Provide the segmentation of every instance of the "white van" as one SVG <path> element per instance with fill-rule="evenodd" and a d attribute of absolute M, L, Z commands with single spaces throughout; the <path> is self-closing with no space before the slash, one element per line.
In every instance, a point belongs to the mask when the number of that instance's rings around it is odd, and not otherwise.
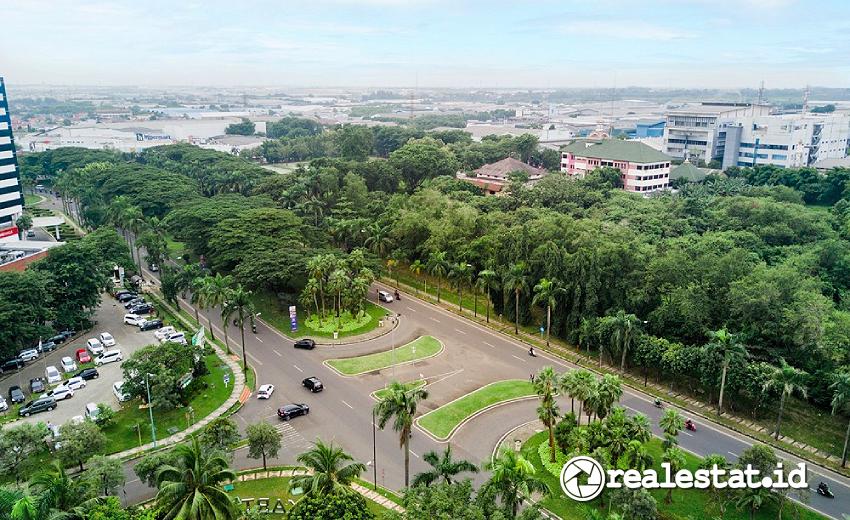
<path fill-rule="evenodd" d="M 131 396 L 127 393 L 123 391 L 124 381 L 118 381 L 113 383 L 112 388 L 113 393 L 116 397 L 119 402 L 125 402 L 130 400 Z"/>
<path fill-rule="evenodd" d="M 85 417 L 93 421 L 97 418 L 98 412 L 98 407 L 96 403 L 90 402 L 85 405 Z"/>

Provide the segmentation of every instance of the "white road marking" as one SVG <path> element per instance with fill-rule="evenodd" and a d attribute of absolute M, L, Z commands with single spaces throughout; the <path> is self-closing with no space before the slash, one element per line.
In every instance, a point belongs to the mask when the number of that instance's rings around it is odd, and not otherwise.
<path fill-rule="evenodd" d="M 419 455 L 414 452 L 415 451 L 410 450 L 410 452 L 414 457 L 419 458 L 420 458 Z"/>
<path fill-rule="evenodd" d="M 341 401 L 342 403 L 351 409 L 353 409 L 355 408 L 346 402 L 347 401 L 341 400 Z"/>
<path fill-rule="evenodd" d="M 733 452 L 730 451 L 726 452 L 733 456 L 735 457 L 739 457 L 737 456 L 739 455 Z"/>
<path fill-rule="evenodd" d="M 275 349 L 273 349 L 273 351 L 277 356 L 282 357 L 282 354 L 280 352 Z"/>
<path fill-rule="evenodd" d="M 441 323 L 439 322 L 441 321 L 433 317 L 430 317 L 428 318 L 437 323 Z"/>
<path fill-rule="evenodd" d="M 513 357 L 518 360 L 524 363 L 527 363 L 527 361 L 517 356 L 512 354 L 512 358 Z"/>
<path fill-rule="evenodd" d="M 263 343 L 265 342 L 258 337 L 255 337 L 255 339 L 261 343 Z"/>
<path fill-rule="evenodd" d="M 252 354 L 250 352 L 246 355 L 249 357 L 256 363 L 261 366 L 264 364 Z"/>
<path fill-rule="evenodd" d="M 303 372 L 303 370 L 298 367 L 299 366 L 293 364 L 293 367 L 300 372 L 304 373 Z"/>
<path fill-rule="evenodd" d="M 416 312 L 416 309 L 413 308 L 409 306 L 406 306 L 406 309 L 411 312 Z"/>
<path fill-rule="evenodd" d="M 465 335 L 467 334 L 466 332 L 459 329 L 455 329 L 455 331 L 461 334 Z"/>
<path fill-rule="evenodd" d="M 686 431 L 683 431 L 685 432 L 681 432 L 688 436 L 693 437 L 693 434 L 690 433 Z"/>
<path fill-rule="evenodd" d="M 492 344 L 487 342 L 481 342 L 485 345 L 491 348 L 496 348 L 495 345 Z"/>

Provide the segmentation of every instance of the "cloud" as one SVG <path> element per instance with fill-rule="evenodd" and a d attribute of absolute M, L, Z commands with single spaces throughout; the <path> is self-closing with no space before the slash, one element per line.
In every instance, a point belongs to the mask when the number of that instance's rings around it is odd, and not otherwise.
<path fill-rule="evenodd" d="M 560 25 L 560 31 L 567 34 L 610 39 L 619 39 L 626 40 L 635 39 L 657 41 L 667 41 L 691 38 L 695 37 L 697 33 L 690 33 L 637 20 L 577 20 Z"/>

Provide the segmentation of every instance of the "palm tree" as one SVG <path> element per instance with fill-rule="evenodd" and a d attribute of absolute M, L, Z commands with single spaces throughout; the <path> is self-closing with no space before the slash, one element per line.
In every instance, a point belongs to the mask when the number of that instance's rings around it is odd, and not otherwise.
<path fill-rule="evenodd" d="M 436 293 L 437 297 L 437 303 L 440 303 L 441 287 L 442 278 L 447 275 L 447 261 L 446 259 L 447 253 L 443 251 L 438 252 L 432 252 L 429 256 L 426 267 L 430 274 L 437 277 L 437 289 Z M 427 293 L 427 287 L 426 289 L 426 295 Z"/>
<path fill-rule="evenodd" d="M 605 418 L 613 405 L 619 401 L 623 394 L 622 383 L 618 375 L 606 374 L 598 381 L 597 388 L 599 395 L 599 406 L 595 413 L 601 418 Z"/>
<path fill-rule="evenodd" d="M 321 317 L 324 318 L 325 314 L 325 281 L 333 266 L 334 258 L 332 255 L 318 255 L 307 261 L 307 269 L 309 276 L 317 280 L 318 286 L 319 299 L 321 302 L 322 308 Z"/>
<path fill-rule="evenodd" d="M 515 300 L 515 334 L 518 335 L 519 317 L 519 299 L 521 294 L 527 287 L 527 280 L 526 267 L 524 262 L 518 262 L 510 266 L 504 276 L 503 287 L 514 292 Z"/>
<path fill-rule="evenodd" d="M 188 444 L 180 444 L 173 450 L 178 462 L 174 465 L 166 465 L 159 469 L 156 477 L 158 489 L 156 504 L 162 510 L 162 520 L 205 520 L 211 518 L 230 520 L 235 520 L 237 515 L 230 496 L 219 487 L 223 483 L 235 480 L 236 474 L 228 468 L 226 460 L 216 452 L 204 449 L 196 437 Z"/>
<path fill-rule="evenodd" d="M 320 313 L 319 301 L 318 297 L 319 293 L 319 282 L 314 278 L 309 278 L 302 293 L 303 298 L 306 303 L 305 307 L 309 307 L 312 302 L 315 306 L 316 310 L 316 315 L 319 319 L 321 324 L 322 317 Z"/>
<path fill-rule="evenodd" d="M 413 273 L 418 278 L 425 267 L 425 265 L 418 259 L 411 263 L 409 267 L 410 272 Z M 425 288 L 425 292 L 427 295 L 427 279 L 424 279 Z M 415 287 L 416 294 L 418 294 L 418 287 Z"/>
<path fill-rule="evenodd" d="M 547 319 L 546 342 L 547 348 L 550 344 L 551 318 L 551 313 L 557 303 L 557 297 L 566 292 L 558 280 L 543 278 L 534 287 L 534 296 L 532 304 L 546 304 Z"/>
<path fill-rule="evenodd" d="M 240 329 L 243 363 L 243 370 L 247 370 L 247 350 L 244 337 L 244 324 L 247 319 L 252 319 L 255 313 L 255 309 L 251 298 L 252 292 L 244 289 L 242 285 L 238 284 L 235 289 L 230 290 L 228 301 L 225 304 L 222 311 L 222 319 L 226 323 L 234 316 L 236 324 Z"/>
<path fill-rule="evenodd" d="M 125 216 L 127 211 L 132 204 L 130 198 L 125 195 L 121 195 L 112 199 L 106 209 L 106 220 L 121 231 L 122 235 L 126 238 Z"/>
<path fill-rule="evenodd" d="M 349 286 L 350 282 L 348 275 L 344 269 L 338 268 L 331 272 L 328 278 L 328 289 L 336 294 L 334 303 L 335 313 L 337 320 L 337 326 L 339 326 L 342 304 L 342 295 L 344 290 Z"/>
<path fill-rule="evenodd" d="M 452 264 L 449 276 L 456 281 L 458 292 L 458 310 L 462 311 L 462 293 L 464 284 L 467 284 L 472 275 L 471 265 L 464 262 L 460 262 L 453 265 Z"/>
<path fill-rule="evenodd" d="M 486 322 L 489 323 L 490 319 L 490 289 L 496 286 L 498 279 L 496 271 L 489 269 L 485 269 L 478 273 L 477 285 L 483 289 L 486 301 Z"/>
<path fill-rule="evenodd" d="M 222 276 L 220 272 L 213 276 L 209 276 L 202 278 L 197 290 L 198 293 L 197 302 L 200 307 L 204 309 L 218 307 L 222 316 L 224 313 L 224 307 L 230 296 L 233 284 L 233 277 L 230 275 Z M 225 335 L 225 341 L 227 353 L 230 354 L 229 343 L 227 332 L 228 320 L 223 320 L 223 328 Z M 210 320 L 211 337 L 215 339 L 214 334 L 212 331 L 213 327 Z"/>
<path fill-rule="evenodd" d="M 366 471 L 366 466 L 362 463 L 354 461 L 353 457 L 332 443 L 328 445 L 317 439 L 312 449 L 298 455 L 297 461 L 310 470 L 310 474 L 295 476 L 290 480 L 290 489 L 300 488 L 304 490 L 305 495 L 327 495 L 338 493 L 351 492 L 350 485 L 362 472 Z"/>
<path fill-rule="evenodd" d="M 582 317 L 578 329 L 578 348 L 581 349 L 583 343 L 586 347 L 587 356 L 590 356 L 591 343 L 596 334 L 596 318 L 589 319 Z"/>
<path fill-rule="evenodd" d="M 397 381 L 392 381 L 388 387 L 385 394 L 374 407 L 379 426 L 382 430 L 389 421 L 393 418 L 393 430 L 398 433 L 400 446 L 404 451 L 405 479 L 405 486 L 409 486 L 409 465 L 410 453 L 409 444 L 412 433 L 412 428 L 418 405 L 421 401 L 427 399 L 429 393 L 423 387 L 409 388 Z"/>
<path fill-rule="evenodd" d="M 414 477 L 412 485 L 415 487 L 421 485 L 428 486 L 434 482 L 441 481 L 450 484 L 454 482 L 454 477 L 461 473 L 466 472 L 476 473 L 479 471 L 476 465 L 466 460 L 453 460 L 451 445 L 447 445 L 446 449 L 441 456 L 432 450 L 423 456 L 423 460 L 433 467 L 432 469 L 418 474 Z"/>
<path fill-rule="evenodd" d="M 577 416 L 578 424 L 580 424 L 582 412 L 584 404 L 595 390 L 597 383 L 595 376 L 588 370 L 582 368 L 574 371 L 574 380 L 573 395 L 579 402 L 579 411 Z"/>
<path fill-rule="evenodd" d="M 624 469 L 634 469 L 642 471 L 650 467 L 654 464 L 654 457 L 648 451 L 642 442 L 638 440 L 630 440 L 623 454 L 620 458 L 620 462 Z"/>
<path fill-rule="evenodd" d="M 540 399 L 540 404 L 537 410 L 538 417 L 548 430 L 550 451 L 550 461 L 554 463 L 556 460 L 554 428 L 560 415 L 559 409 L 555 399 L 555 394 L 557 390 L 559 382 L 558 376 L 550 365 L 539 370 L 537 374 L 534 378 L 534 388 L 536 393 Z"/>
<path fill-rule="evenodd" d="M 612 316 L 607 317 L 612 331 L 612 345 L 616 351 L 621 352 L 621 358 L 620 371 L 624 372 L 626 356 L 635 332 L 640 321 L 635 314 L 627 314 L 622 309 Z"/>
<path fill-rule="evenodd" d="M 685 420 L 677 409 L 667 408 L 659 421 L 659 426 L 665 434 L 665 438 L 664 442 L 665 448 L 677 444 L 677 436 L 684 426 Z"/>
<path fill-rule="evenodd" d="M 711 340 L 708 347 L 712 351 L 720 355 L 722 359 L 721 372 L 721 380 L 718 404 L 718 415 L 722 415 L 723 411 L 723 402 L 727 372 L 730 362 L 735 358 L 747 357 L 747 350 L 739 340 L 737 335 L 729 333 L 725 328 L 715 331 L 709 331 L 708 335 Z"/>
<path fill-rule="evenodd" d="M 671 446 L 666 448 L 662 457 L 663 462 L 668 463 L 671 469 L 671 473 L 675 474 L 684 467 L 686 463 L 686 459 L 684 451 L 677 446 Z M 672 487 L 669 487 L 664 501 L 668 504 L 672 503 Z"/>
<path fill-rule="evenodd" d="M 764 506 L 771 503 L 775 503 L 779 501 L 779 496 L 768 488 L 758 487 L 760 488 L 745 488 L 741 490 L 735 502 L 736 508 L 749 511 L 749 516 L 751 520 L 755 518 L 756 512 Z"/>
<path fill-rule="evenodd" d="M 577 370 L 568 370 L 562 374 L 558 382 L 558 389 L 561 394 L 569 396 L 571 400 L 571 413 L 575 413 L 575 409 L 574 407 L 577 388 L 577 383 L 576 378 Z"/>
<path fill-rule="evenodd" d="M 834 414 L 839 410 L 844 409 L 846 412 L 849 404 L 850 406 L 850 371 L 843 371 L 836 375 L 834 382 L 829 386 L 833 393 L 833 398 L 831 403 L 832 407 L 832 413 Z M 845 435 L 842 454 L 842 468 L 846 465 L 848 450 L 848 442 L 850 439 L 850 422 L 849 420 Z"/>
<path fill-rule="evenodd" d="M 392 240 L 390 236 L 391 226 L 389 225 L 381 226 L 374 222 L 368 229 L 369 236 L 364 243 L 366 247 L 380 257 L 385 257 L 392 245 Z"/>
<path fill-rule="evenodd" d="M 805 381 L 808 374 L 804 371 L 791 366 L 782 358 L 780 358 L 780 367 L 774 367 L 771 376 L 764 386 L 764 390 L 777 387 L 781 389 L 781 394 L 780 407 L 774 433 L 774 437 L 778 440 L 786 398 L 792 394 L 797 393 L 807 399 L 807 391 Z"/>
<path fill-rule="evenodd" d="M 551 491 L 547 484 L 535 476 L 534 466 L 520 454 L 511 449 L 503 448 L 495 459 L 486 464 L 485 468 L 492 472 L 491 477 L 485 485 L 494 491 L 496 496 L 499 497 L 509 517 L 515 519 L 521 502 L 535 492 L 547 494 Z"/>
<path fill-rule="evenodd" d="M 86 493 L 80 481 L 71 478 L 60 463 L 54 461 L 47 469 L 36 474 L 30 481 L 30 486 L 35 492 L 35 502 L 41 517 L 59 518 L 65 516 L 74 517 L 78 515 L 67 515 L 74 511 L 86 502 Z"/>

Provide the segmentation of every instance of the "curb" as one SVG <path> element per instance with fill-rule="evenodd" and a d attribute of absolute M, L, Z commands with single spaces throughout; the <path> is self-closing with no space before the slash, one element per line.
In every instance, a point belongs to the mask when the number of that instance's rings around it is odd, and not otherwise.
<path fill-rule="evenodd" d="M 387 365 L 379 368 L 372 369 L 354 374 L 344 374 L 328 363 L 330 361 L 349 359 L 363 356 L 354 356 L 350 358 L 336 358 L 322 361 L 323 365 L 327 367 L 342 377 L 357 377 L 372 372 L 379 371 L 394 367 L 404 366 L 435 357 L 441 354 L 445 349 L 445 344 L 439 339 L 433 336 L 432 337 L 440 343 L 441 348 L 436 353 L 420 358 L 400 363 Z M 410 344 L 410 342 L 395 349 L 400 348 Z M 381 353 L 389 351 L 383 350 Z"/>

